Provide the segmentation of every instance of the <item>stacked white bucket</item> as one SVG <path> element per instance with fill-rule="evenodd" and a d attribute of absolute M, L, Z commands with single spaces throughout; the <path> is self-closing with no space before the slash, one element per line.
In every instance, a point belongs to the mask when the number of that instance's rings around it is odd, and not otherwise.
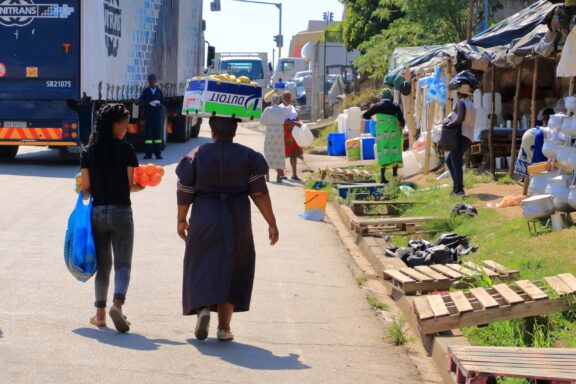
<path fill-rule="evenodd" d="M 344 133 L 347 139 L 359 138 L 361 135 L 362 113 L 360 107 L 352 107 L 352 108 L 344 110 L 342 114 L 338 115 L 337 119 L 338 131 L 340 133 Z"/>
<path fill-rule="evenodd" d="M 572 139 L 576 137 L 576 116 L 569 117 L 562 114 L 557 114 L 550 117 L 549 126 L 552 132 L 552 138 L 545 139 L 542 153 L 551 161 L 558 164 L 562 167 L 562 171 L 555 170 L 534 175 L 532 174 L 528 192 L 531 197 L 522 203 L 526 218 L 530 220 L 527 214 L 528 208 L 534 217 L 539 213 L 541 218 L 551 215 L 550 210 L 561 212 L 571 212 L 576 210 L 576 187 L 574 183 L 576 176 L 576 148 L 572 144 Z M 567 97 L 565 103 L 568 113 L 576 111 L 576 97 Z M 565 136 L 565 140 L 559 139 L 558 130 Z M 548 212 L 542 207 L 548 206 Z"/>
<path fill-rule="evenodd" d="M 359 146 L 361 159 L 362 161 L 364 152 L 362 146 L 364 142 L 362 140 L 362 128 L 363 122 L 361 109 L 358 107 L 352 107 L 348 109 L 345 109 L 342 114 L 338 115 L 337 120 L 338 132 L 346 135 L 346 150 L 348 159 L 349 159 L 348 150 L 350 145 L 355 145 Z"/>

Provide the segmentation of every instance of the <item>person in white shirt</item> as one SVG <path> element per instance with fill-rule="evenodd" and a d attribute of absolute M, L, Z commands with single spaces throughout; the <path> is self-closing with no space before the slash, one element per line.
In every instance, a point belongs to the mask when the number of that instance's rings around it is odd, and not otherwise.
<path fill-rule="evenodd" d="M 284 123 L 291 113 L 291 109 L 285 108 L 282 104 L 282 99 L 280 95 L 274 94 L 271 100 L 272 105 L 266 108 L 263 113 L 260 120 L 260 124 L 266 126 L 266 130 L 264 146 L 264 155 L 270 169 L 275 169 L 277 173 L 277 183 L 282 183 L 282 177 L 284 177 L 285 162 Z"/>
<path fill-rule="evenodd" d="M 298 145 L 293 137 L 292 132 L 294 125 L 299 127 L 302 125 L 298 118 L 298 114 L 295 108 L 292 104 L 292 95 L 290 91 L 285 91 L 282 95 L 282 100 L 285 108 L 289 109 L 289 113 L 284 124 L 285 153 L 286 157 L 289 157 L 292 169 L 292 180 L 297 181 L 301 181 L 297 173 L 297 158 L 303 158 L 303 149 Z M 281 176 L 281 179 L 287 179 L 287 176 Z"/>

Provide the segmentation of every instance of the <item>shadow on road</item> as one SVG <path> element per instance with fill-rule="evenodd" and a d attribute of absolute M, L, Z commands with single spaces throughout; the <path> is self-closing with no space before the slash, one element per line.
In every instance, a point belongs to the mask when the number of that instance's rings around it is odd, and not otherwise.
<path fill-rule="evenodd" d="M 109 328 L 98 329 L 90 328 L 80 328 L 73 331 L 76 334 L 81 336 L 99 341 L 101 343 L 123 348 L 142 351 L 150 351 L 157 350 L 162 345 L 185 345 L 186 343 L 177 342 L 165 339 L 149 339 L 144 336 L 138 334 L 132 333 L 121 334 Z"/>
<path fill-rule="evenodd" d="M 300 362 L 298 354 L 290 354 L 287 356 L 276 356 L 271 351 L 258 347 L 240 343 L 234 341 L 230 342 L 222 342 L 215 340 L 199 341 L 195 339 L 188 339 L 187 341 L 201 352 L 203 355 L 217 357 L 231 364 L 254 370 L 296 370 L 309 369 L 310 367 Z"/>
<path fill-rule="evenodd" d="M 41 148 L 25 148 L 18 154 L 14 160 L 0 162 L 0 175 L 32 176 L 37 177 L 64 178 L 73 178 L 75 174 L 79 171 L 79 158 L 65 159 L 60 158 L 58 150 L 53 150 Z M 166 166 L 176 163 L 184 156 L 195 147 L 212 142 L 212 139 L 207 137 L 200 137 L 185 143 L 169 143 L 167 148 L 163 153 L 163 160 L 158 160 L 154 159 L 150 160 L 145 160 L 142 153 L 137 154 L 138 160 L 140 164 L 144 164 L 153 163 L 159 165 Z"/>

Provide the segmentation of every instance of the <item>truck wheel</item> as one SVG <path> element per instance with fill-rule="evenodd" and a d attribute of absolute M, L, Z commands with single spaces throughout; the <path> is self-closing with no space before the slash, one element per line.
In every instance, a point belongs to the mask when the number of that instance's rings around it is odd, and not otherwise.
<path fill-rule="evenodd" d="M 200 130 L 202 123 L 202 118 L 195 118 L 195 120 L 196 120 L 194 125 L 192 125 L 191 130 L 190 137 L 192 138 L 196 138 L 199 136 Z"/>
<path fill-rule="evenodd" d="M 0 160 L 8 160 L 13 159 L 16 157 L 19 147 L 20 146 L 0 146 Z"/>
<path fill-rule="evenodd" d="M 188 141 L 189 137 L 189 131 L 187 125 L 187 117 L 180 115 L 172 120 L 172 126 L 173 128 L 171 137 L 171 141 L 179 143 L 184 143 Z"/>

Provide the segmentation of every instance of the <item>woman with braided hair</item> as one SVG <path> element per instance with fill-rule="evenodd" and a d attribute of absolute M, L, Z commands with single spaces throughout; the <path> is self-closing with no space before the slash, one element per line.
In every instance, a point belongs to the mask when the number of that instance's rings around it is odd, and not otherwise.
<path fill-rule="evenodd" d="M 134 231 L 134 226 L 131 207 L 130 193 L 144 189 L 135 184 L 133 180 L 134 168 L 138 167 L 136 153 L 132 145 L 124 140 L 130 117 L 129 111 L 121 104 L 106 104 L 98 111 L 95 125 L 88 144 L 81 154 L 81 169 L 83 197 L 92 196 L 93 205 L 91 222 L 96 250 L 97 270 L 95 279 L 96 315 L 90 319 L 90 323 L 98 327 L 106 327 L 106 304 L 112 264 L 114 262 L 115 276 L 115 287 L 113 303 L 109 313 L 117 330 L 122 333 L 130 331 L 130 324 L 121 310 L 125 300 L 130 278 Z"/>

